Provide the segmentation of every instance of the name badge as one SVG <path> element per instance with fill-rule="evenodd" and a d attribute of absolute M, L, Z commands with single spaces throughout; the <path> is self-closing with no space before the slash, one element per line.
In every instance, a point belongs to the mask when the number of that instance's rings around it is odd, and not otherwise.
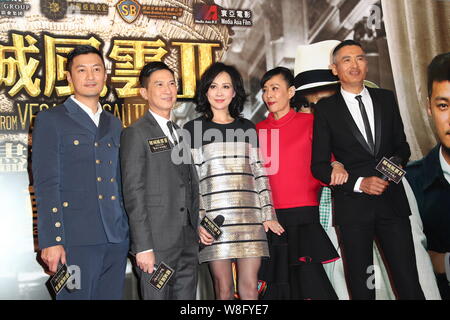
<path fill-rule="evenodd" d="M 64 264 L 65 265 L 60 265 L 57 271 L 50 279 L 50 283 L 56 295 L 66 286 L 67 282 L 71 276 L 71 275 L 68 271 L 68 266 Z"/>
<path fill-rule="evenodd" d="M 152 153 L 156 153 L 165 151 L 170 150 L 171 150 L 171 145 L 170 147 L 169 139 L 166 137 L 159 137 L 161 138 L 157 138 L 149 140 L 148 141 L 149 146 Z"/>
<path fill-rule="evenodd" d="M 149 282 L 155 289 L 159 291 L 163 289 L 168 282 L 172 276 L 174 272 L 175 271 L 163 262 L 161 260 L 161 262 L 154 272 Z"/>
<path fill-rule="evenodd" d="M 404 170 L 396 164 L 388 159 L 384 157 L 383 157 L 376 167 L 376 171 L 377 170 L 381 173 L 387 178 L 398 184 L 406 173 L 406 171 Z"/>

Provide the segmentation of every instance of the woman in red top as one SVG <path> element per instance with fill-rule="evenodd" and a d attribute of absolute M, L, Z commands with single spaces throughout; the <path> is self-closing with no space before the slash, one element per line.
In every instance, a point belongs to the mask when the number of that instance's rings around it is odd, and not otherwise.
<path fill-rule="evenodd" d="M 313 122 L 313 114 L 297 113 L 290 105 L 290 99 L 295 95 L 294 77 L 288 69 L 279 67 L 267 72 L 262 79 L 263 99 L 270 112 L 268 118 L 256 125 L 261 147 L 265 160 L 278 221 L 282 225 L 286 232 L 279 236 L 273 233 L 268 233 L 270 260 L 264 261 L 258 277 L 267 283 L 267 289 L 263 299 L 334 299 L 338 298 L 321 264 L 336 261 L 340 257 L 319 222 L 318 195 L 322 183 L 313 177 L 310 169 L 312 148 Z M 333 169 L 331 185 L 344 183 L 347 178 L 347 174 L 341 163 L 332 163 Z"/>

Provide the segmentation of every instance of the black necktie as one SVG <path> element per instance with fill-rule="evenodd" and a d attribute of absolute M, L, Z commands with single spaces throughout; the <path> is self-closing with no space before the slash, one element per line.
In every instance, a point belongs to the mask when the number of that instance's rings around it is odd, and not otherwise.
<path fill-rule="evenodd" d="M 358 101 L 358 102 L 364 125 L 367 138 L 367 142 L 372 152 L 372 155 L 374 152 L 374 143 L 372 134 L 369 121 L 368 118 L 365 107 L 362 101 L 362 97 L 363 96 L 359 95 L 354 98 Z"/>
<path fill-rule="evenodd" d="M 172 121 L 168 121 L 167 124 L 168 129 L 169 127 L 169 131 L 173 140 L 175 146 L 176 145 L 178 144 L 178 140 L 174 132 L 174 125 Z"/>

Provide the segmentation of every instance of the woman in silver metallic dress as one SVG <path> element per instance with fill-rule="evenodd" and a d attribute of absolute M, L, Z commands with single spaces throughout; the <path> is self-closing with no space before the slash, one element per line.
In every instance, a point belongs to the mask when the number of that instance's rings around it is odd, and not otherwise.
<path fill-rule="evenodd" d="M 212 273 L 216 299 L 233 299 L 233 291 L 232 260 L 236 258 L 238 274 L 238 291 L 241 299 L 258 299 L 257 275 L 261 262 L 261 257 L 269 257 L 266 234 L 268 230 L 280 235 L 284 230 L 278 222 L 272 204 L 267 175 L 259 158 L 257 136 L 254 124 L 250 121 L 241 117 L 244 103 L 246 97 L 241 76 L 235 68 L 221 63 L 214 63 L 203 75 L 197 90 L 197 110 L 202 116 L 187 123 L 184 127 L 191 135 L 191 147 L 200 182 L 200 221 L 206 216 L 212 221 L 219 216 L 223 216 L 222 235 L 216 240 L 200 225 L 198 229 L 200 240 L 204 246 L 199 252 L 199 263 L 208 262 Z"/>

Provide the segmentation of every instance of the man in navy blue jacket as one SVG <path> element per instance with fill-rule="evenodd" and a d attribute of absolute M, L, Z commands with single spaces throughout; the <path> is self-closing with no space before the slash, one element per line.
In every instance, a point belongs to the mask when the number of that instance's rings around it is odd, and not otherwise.
<path fill-rule="evenodd" d="M 106 72 L 102 54 L 96 49 L 90 46 L 78 46 L 67 55 L 67 78 L 74 90 L 74 95 L 67 99 L 64 104 L 38 114 L 33 131 L 32 162 L 33 177 L 38 210 L 38 237 L 42 260 L 46 263 L 51 273 L 56 272 L 59 264 L 74 265 L 79 273 L 75 278 L 80 280 L 73 291 L 63 290 L 57 295 L 56 299 L 122 299 L 127 255 L 129 246 L 127 217 L 123 208 L 120 184 L 119 146 L 121 130 L 121 122 L 111 114 L 102 110 L 99 99 L 106 80 Z"/>
<path fill-rule="evenodd" d="M 442 299 L 450 299 L 450 176 L 450 52 L 438 55 L 434 58 L 428 68 L 428 113 L 433 120 L 439 140 L 438 144 L 422 159 L 411 164 L 407 168 L 407 173 L 406 177 L 414 193 L 424 228 L 424 232 L 427 238 L 427 248 L 431 258 Z"/>

